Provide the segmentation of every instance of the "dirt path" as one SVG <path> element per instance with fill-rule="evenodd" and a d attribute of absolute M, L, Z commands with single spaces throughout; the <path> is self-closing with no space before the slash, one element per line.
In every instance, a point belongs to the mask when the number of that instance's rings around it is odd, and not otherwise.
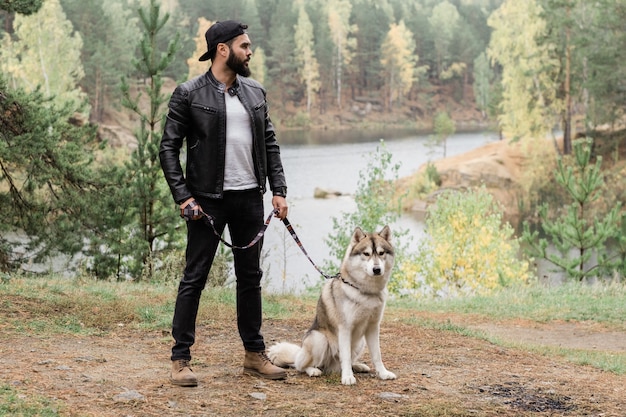
<path fill-rule="evenodd" d="M 511 343 L 519 343 L 528 345 L 560 347 L 572 349 L 593 350 L 620 353 L 626 353 L 626 331 L 615 330 L 594 322 L 580 322 L 554 321 L 547 323 L 540 323 L 521 319 L 493 321 L 480 316 L 444 313 L 432 313 L 420 312 L 420 316 L 426 319 L 442 322 L 448 322 L 460 326 L 483 332 L 487 335 L 496 337 Z"/>
<path fill-rule="evenodd" d="M 265 381 L 242 375 L 241 368 L 243 352 L 231 320 L 218 321 L 200 327 L 192 364 L 201 381 L 197 388 L 177 388 L 167 383 L 169 334 L 122 329 L 103 337 L 58 336 L 42 338 L 6 331 L 0 343 L 0 383 L 9 384 L 25 395 L 37 395 L 58 400 L 63 416 L 363 416 L 624 416 L 626 408 L 626 377 L 511 348 L 503 348 L 485 341 L 448 332 L 411 326 L 392 316 L 385 319 L 381 342 L 385 363 L 399 378 L 394 381 L 381 381 L 368 375 L 357 375 L 357 386 L 344 387 L 337 376 L 313 378 L 290 371 L 287 381 Z M 310 323 L 303 321 L 267 320 L 264 326 L 266 337 L 275 340 L 297 340 Z M 566 324 L 573 335 L 589 333 L 596 349 L 604 348 L 603 341 L 615 336 L 603 331 L 591 337 L 591 329 Z M 550 328 L 523 327 L 521 322 L 511 326 L 514 339 L 539 331 L 549 335 Z M 613 345 L 623 354 L 625 336 L 621 335 Z M 501 332 L 482 323 L 483 331 Z"/>
<path fill-rule="evenodd" d="M 486 323 L 473 325 L 469 327 L 509 341 L 535 345 L 560 347 L 564 348 L 626 353 L 626 333 L 610 330 L 591 323 L 584 323 L 558 322 L 560 323 L 536 324 L 500 324 Z"/>

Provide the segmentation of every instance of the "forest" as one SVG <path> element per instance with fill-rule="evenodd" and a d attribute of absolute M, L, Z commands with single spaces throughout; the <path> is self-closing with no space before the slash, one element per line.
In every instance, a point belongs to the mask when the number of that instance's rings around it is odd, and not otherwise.
<path fill-rule="evenodd" d="M 558 125 L 568 135 L 572 128 L 585 131 L 604 123 L 613 123 L 620 119 L 624 103 L 624 35 L 623 23 L 625 4 L 619 0 L 527 0 L 519 2 L 496 0 L 237 0 L 226 2 L 215 0 L 163 0 L 158 5 L 169 17 L 155 40 L 157 51 L 166 51 L 170 42 L 177 41 L 174 59 L 160 74 L 179 82 L 206 70 L 206 65 L 194 61 L 204 48 L 204 32 L 211 22 L 232 18 L 247 22 L 254 45 L 253 76 L 266 85 L 278 120 L 287 126 L 319 128 L 318 115 L 340 112 L 364 116 L 376 121 L 376 113 L 397 115 L 386 120 L 429 121 L 438 111 L 479 111 L 479 118 L 495 120 L 510 137 L 542 134 Z M 149 2 L 137 0 L 114 0 L 105 3 L 92 0 L 5 0 L 1 16 L 3 29 L 0 68 L 12 86 L 31 90 L 39 86 L 58 101 L 70 101 L 94 123 L 106 122 L 120 102 L 120 78 L 140 78 L 131 64 L 141 53 L 139 43 L 141 24 L 137 10 Z M 15 13 L 21 3 L 26 11 L 44 5 L 31 15 Z"/>
<path fill-rule="evenodd" d="M 626 3 L 622 0 L 289 0 L 106 0 L 0 0 L 0 269 L 11 270 L 24 262 L 26 252 L 45 256 L 51 252 L 84 253 L 92 260 L 87 266 L 97 277 L 150 275 L 154 265 L 166 262 L 165 255 L 180 244 L 180 231 L 170 224 L 171 199 L 163 186 L 155 154 L 168 98 L 164 88 L 206 71 L 207 66 L 196 61 L 206 48 L 204 33 L 212 22 L 235 18 L 247 24 L 253 44 L 252 76 L 265 84 L 276 123 L 283 128 L 334 128 L 343 123 L 366 125 L 372 123 L 429 127 L 442 112 L 457 123 L 481 123 L 496 127 L 505 139 L 517 141 L 545 136 L 558 129 L 563 135 L 562 154 L 571 154 L 576 136 L 591 136 L 599 129 L 617 130 L 623 126 L 626 103 Z M 133 131 L 137 139 L 137 149 L 124 157 L 101 140 L 98 126 L 117 123 L 122 116 L 134 122 Z M 17 228 L 33 239 L 16 244 L 13 234 Z"/>

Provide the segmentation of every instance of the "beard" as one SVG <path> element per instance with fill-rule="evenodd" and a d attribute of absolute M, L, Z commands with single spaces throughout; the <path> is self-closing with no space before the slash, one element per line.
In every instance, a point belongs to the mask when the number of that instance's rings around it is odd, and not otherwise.
<path fill-rule="evenodd" d="M 250 76 L 251 72 L 248 66 L 246 66 L 246 60 L 239 59 L 235 54 L 231 52 L 227 60 L 226 65 L 233 71 L 237 74 L 246 77 Z"/>

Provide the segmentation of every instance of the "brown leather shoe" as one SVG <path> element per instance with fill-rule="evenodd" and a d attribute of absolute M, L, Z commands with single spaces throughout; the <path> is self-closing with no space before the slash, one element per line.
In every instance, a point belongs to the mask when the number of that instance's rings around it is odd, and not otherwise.
<path fill-rule="evenodd" d="M 187 387 L 193 387 L 198 385 L 198 381 L 191 368 L 190 369 L 189 360 L 182 359 L 178 360 L 172 361 L 172 368 L 170 382 L 175 385 Z"/>
<path fill-rule="evenodd" d="M 275 380 L 284 379 L 287 377 L 286 371 L 284 369 L 274 365 L 268 357 L 265 352 L 252 352 L 246 351 L 244 361 L 244 374 Z"/>

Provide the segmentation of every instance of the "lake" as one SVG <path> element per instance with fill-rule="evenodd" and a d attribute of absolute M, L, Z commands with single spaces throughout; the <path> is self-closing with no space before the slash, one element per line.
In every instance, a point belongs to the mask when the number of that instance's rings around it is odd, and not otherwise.
<path fill-rule="evenodd" d="M 356 191 L 360 173 L 364 172 L 370 157 L 380 145 L 380 140 L 384 139 L 385 147 L 392 155 L 392 164 L 401 164 L 398 173 L 399 177 L 411 176 L 422 165 L 430 160 L 437 160 L 443 156 L 441 147 L 433 150 L 426 146 L 428 135 L 414 132 L 400 131 L 355 133 L 355 132 L 287 132 L 280 137 L 282 158 L 288 185 L 289 219 L 308 253 L 316 264 L 322 267 L 329 254 L 325 241 L 332 229 L 332 217 L 340 218 L 341 213 L 355 210 L 356 206 L 350 195 Z M 322 279 L 319 274 L 286 231 L 284 225 L 275 219 L 271 223 L 266 235 L 264 246 L 264 289 L 270 292 L 300 292 Z M 458 133 L 447 139 L 447 157 L 466 152 L 498 139 L 498 134 L 489 132 Z M 423 232 L 423 224 L 407 213 L 394 226 L 409 230 L 417 240 Z M 316 187 L 335 190 L 349 195 L 330 199 L 314 199 L 313 194 Z M 266 213 L 271 211 L 271 196 L 267 192 Z M 338 271 L 324 271 L 331 275 Z"/>
<path fill-rule="evenodd" d="M 288 186 L 289 219 L 306 250 L 316 264 L 323 268 L 325 262 L 329 257 L 329 251 L 325 241 L 332 229 L 332 217 L 340 218 L 343 213 L 355 210 L 356 206 L 351 196 L 356 191 L 360 173 L 364 173 L 370 158 L 383 139 L 387 150 L 392 154 L 392 164 L 399 164 L 398 177 L 410 176 L 429 160 L 437 160 L 443 156 L 441 147 L 434 151 L 426 146 L 428 134 L 399 130 L 384 132 L 330 131 L 312 132 L 286 132 L 280 136 L 281 153 Z M 298 293 L 319 282 L 322 278 L 288 233 L 282 222 L 273 219 L 265 235 L 263 259 L 264 278 L 263 285 L 265 290 L 271 292 L 291 292 Z M 466 152 L 498 139 L 497 133 L 458 133 L 447 139 L 447 155 L 451 156 Z M 423 224 L 410 214 L 405 214 L 392 227 L 410 231 L 416 242 L 423 234 Z M 56 257 L 43 263 L 24 266 L 28 270 L 39 272 L 50 270 L 63 271 L 68 267 L 66 257 Z M 346 195 L 337 198 L 323 199 L 314 198 L 315 187 L 336 190 Z M 271 213 L 271 195 L 268 191 L 266 195 L 266 214 Z M 333 275 L 338 271 L 324 271 L 329 275 Z"/>

